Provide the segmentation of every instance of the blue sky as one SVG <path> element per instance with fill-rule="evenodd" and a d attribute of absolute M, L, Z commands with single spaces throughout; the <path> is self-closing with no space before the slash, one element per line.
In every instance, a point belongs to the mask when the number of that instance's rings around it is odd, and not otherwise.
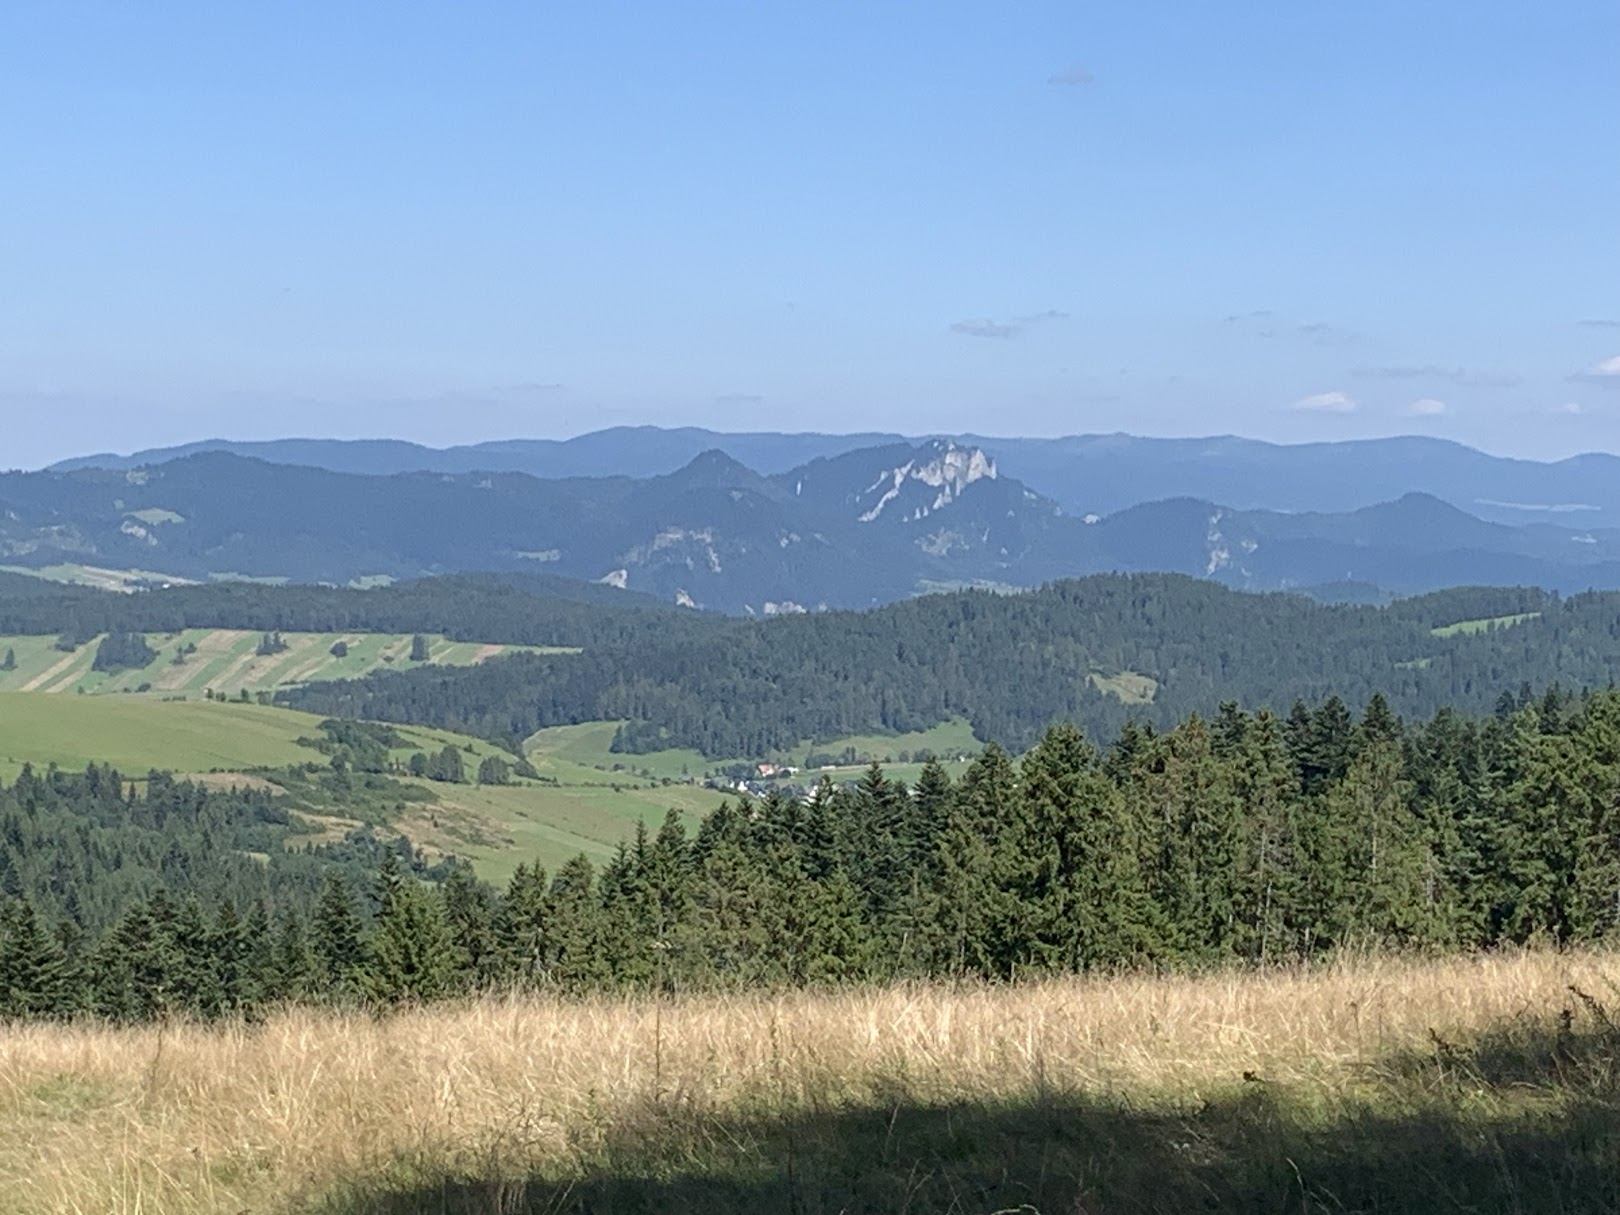
<path fill-rule="evenodd" d="M 775 3 L 149 3 L 7 0 L 0 26 L 0 466 L 212 436 L 389 435 L 439 444 L 513 436 L 561 436 L 625 421 L 756 429 L 1243 434 L 1288 441 L 1417 431 L 1531 457 L 1620 447 L 1620 12 L 1613 1 L 1502 3 Z"/>

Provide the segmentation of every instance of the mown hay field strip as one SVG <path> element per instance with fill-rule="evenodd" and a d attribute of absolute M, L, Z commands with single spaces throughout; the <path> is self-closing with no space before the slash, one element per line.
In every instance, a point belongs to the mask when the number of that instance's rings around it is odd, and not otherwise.
<path fill-rule="evenodd" d="M 345 632 L 281 634 L 287 649 L 260 655 L 263 632 L 234 629 L 192 629 L 173 634 L 147 634 L 147 642 L 159 655 L 144 668 L 105 672 L 91 670 L 100 637 L 89 640 L 68 654 L 55 648 L 56 637 L 28 636 L 0 637 L 0 655 L 12 654 L 10 669 L 0 669 L 0 691 L 111 693 L 141 691 L 156 694 L 202 697 L 208 691 L 236 697 L 243 690 L 253 693 L 319 680 L 357 678 L 384 669 L 409 670 L 424 664 L 411 661 L 412 635 Z M 539 647 L 460 642 L 429 635 L 429 662 L 447 665 L 469 665 L 515 651 L 568 652 Z M 348 650 L 341 656 L 332 652 L 340 643 Z"/>

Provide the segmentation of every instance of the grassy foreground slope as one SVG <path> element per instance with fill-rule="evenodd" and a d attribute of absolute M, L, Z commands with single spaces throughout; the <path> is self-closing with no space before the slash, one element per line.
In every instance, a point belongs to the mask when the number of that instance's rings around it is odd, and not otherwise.
<path fill-rule="evenodd" d="M 1303 972 L 1072 980 L 1000 988 L 940 987 L 652 1000 L 493 1000 L 378 1017 L 293 1011 L 241 1028 L 32 1026 L 0 1031 L 0 1210 L 190 1214 L 311 1211 L 342 1215 L 563 1212 L 1036 1212 L 1265 1211 L 1269 1212 L 1612 1211 L 1620 1194 L 1620 1099 L 1611 1069 L 1620 1038 L 1605 1000 L 1620 963 L 1614 955 L 1520 954 L 1441 962 L 1362 961 Z"/>
<path fill-rule="evenodd" d="M 451 666 L 468 665 L 511 652 L 557 652 L 538 647 L 479 644 L 430 635 L 428 662 L 411 661 L 413 635 L 358 632 L 282 633 L 285 649 L 269 654 L 258 654 L 264 633 L 237 629 L 190 629 L 170 634 L 145 634 L 158 656 L 144 668 L 104 672 L 92 670 L 100 636 L 67 653 L 55 648 L 56 637 L 38 635 L 0 636 L 0 656 L 11 652 L 15 669 L 0 671 L 0 691 L 83 692 L 89 693 L 147 691 L 158 695 L 202 697 L 207 689 L 227 696 L 287 687 L 317 680 L 358 678 L 382 670 L 414 670 L 430 664 Z M 340 641 L 348 650 L 341 658 L 331 652 Z"/>

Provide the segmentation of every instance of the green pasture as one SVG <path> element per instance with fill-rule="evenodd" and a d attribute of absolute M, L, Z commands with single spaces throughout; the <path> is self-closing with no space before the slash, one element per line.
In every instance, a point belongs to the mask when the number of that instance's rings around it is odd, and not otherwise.
<path fill-rule="evenodd" d="M 695 785 L 626 781 L 553 786 L 526 782 L 506 787 L 433 785 L 441 804 L 414 812 L 413 821 L 405 823 L 406 833 L 418 841 L 471 859 L 481 877 L 498 884 L 506 882 L 519 863 L 540 863 L 553 873 L 563 862 L 582 852 L 598 864 L 610 858 L 620 844 L 632 838 L 639 822 L 655 832 L 670 809 L 680 810 L 693 830 L 701 817 L 718 806 L 726 794 Z"/>
<path fill-rule="evenodd" d="M 299 737 L 315 734 L 320 717 L 257 704 L 153 701 L 148 699 L 80 696 L 70 697 L 0 693 L 0 779 L 12 780 L 26 761 L 41 769 L 52 762 L 65 769 L 83 769 L 89 762 L 110 763 L 128 777 L 142 776 L 152 769 L 197 773 L 285 766 L 318 758 L 317 753 L 296 744 Z"/>
<path fill-rule="evenodd" d="M 1493 629 L 1510 627 L 1540 617 L 1540 611 L 1461 621 L 1431 629 L 1431 635 L 1444 638 L 1461 635 L 1474 635 L 1487 632 Z"/>

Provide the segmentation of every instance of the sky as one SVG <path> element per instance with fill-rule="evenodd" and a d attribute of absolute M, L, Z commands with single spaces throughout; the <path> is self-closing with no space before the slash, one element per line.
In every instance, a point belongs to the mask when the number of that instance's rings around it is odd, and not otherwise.
<path fill-rule="evenodd" d="M 627 422 L 759 430 L 1240 435 L 1290 442 L 1420 432 L 1536 459 L 1620 446 L 1620 7 L 1613 0 L 1277 2 L 735 3 L 445 3 L 6 0 L 0 7 L 0 467 L 30 467 L 88 451 L 123 451 L 208 437 L 389 436 L 440 445 L 512 437 L 560 437 Z"/>

